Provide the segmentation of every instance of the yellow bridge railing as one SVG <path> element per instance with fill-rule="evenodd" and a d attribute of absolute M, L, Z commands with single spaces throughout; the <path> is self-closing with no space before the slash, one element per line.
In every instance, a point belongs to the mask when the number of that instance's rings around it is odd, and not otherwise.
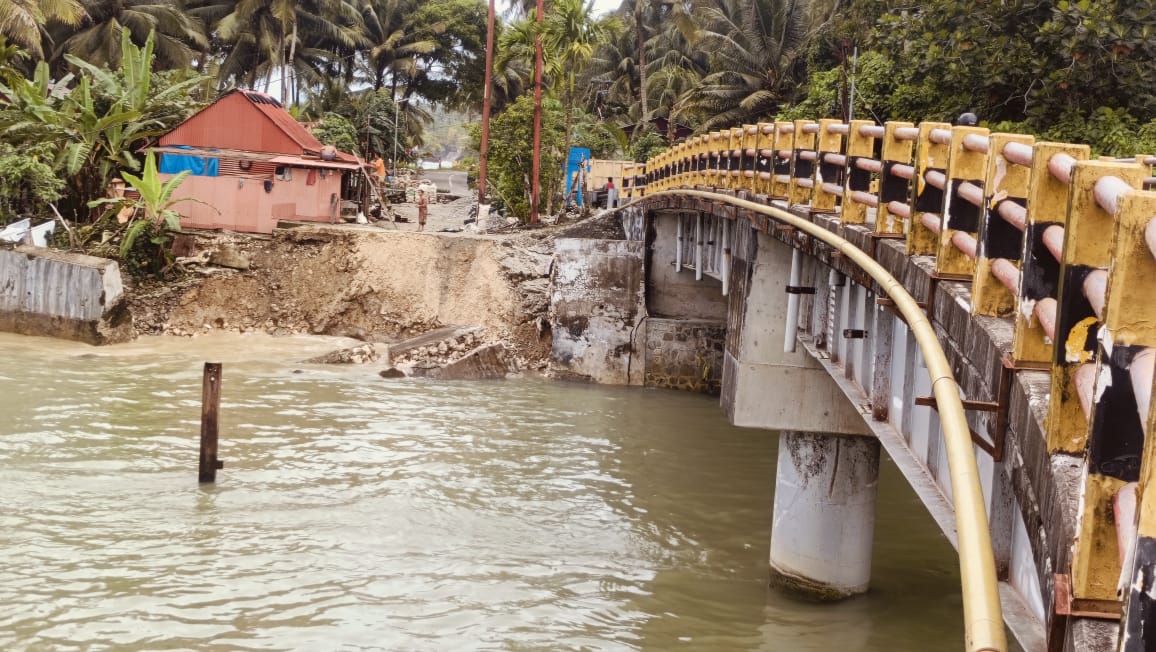
<path fill-rule="evenodd" d="M 1046 424 L 1048 453 L 1083 457 L 1087 468 L 1071 569 L 1057 569 L 1057 582 L 1070 584 L 1069 604 L 1056 604 L 1057 612 L 1067 613 L 1075 602 L 1105 617 L 1119 617 L 1125 603 L 1156 610 L 1135 597 L 1141 585 L 1128 579 L 1156 576 L 1156 486 L 1140 480 L 1156 474 L 1156 445 L 1144 436 L 1156 430 L 1156 414 L 1151 401 L 1156 343 L 1156 200 L 1153 156 L 1092 160 L 1088 146 L 1034 141 L 1034 137 L 942 123 L 801 120 L 744 125 L 694 137 L 626 170 L 622 195 L 630 202 L 673 192 L 726 202 L 784 221 L 841 251 L 881 285 L 911 325 L 931 371 L 948 450 L 958 527 L 969 650 L 1005 649 L 986 515 L 975 469 L 975 459 L 956 384 L 925 314 L 898 282 L 863 251 L 798 214 L 831 213 L 844 224 L 866 225 L 876 238 L 903 238 L 908 255 L 934 255 L 935 278 L 972 282 L 972 314 L 1013 319 L 1015 336 L 1004 363 L 1010 368 L 1050 370 L 1052 388 Z"/>

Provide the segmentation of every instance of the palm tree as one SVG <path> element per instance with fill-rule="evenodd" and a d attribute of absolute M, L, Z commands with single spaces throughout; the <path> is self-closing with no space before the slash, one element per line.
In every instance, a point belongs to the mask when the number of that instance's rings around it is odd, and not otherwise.
<path fill-rule="evenodd" d="M 668 2 L 661 6 L 662 21 L 655 33 L 647 42 L 646 47 L 651 57 L 646 69 L 647 93 L 653 107 L 652 117 L 667 117 L 673 126 L 676 119 L 683 118 L 675 109 L 678 100 L 698 85 L 701 80 L 710 70 L 710 60 L 707 52 L 696 47 L 694 43 L 699 37 L 699 26 L 694 14 L 695 0 L 681 0 L 676 2 Z M 672 131 L 665 136 L 670 140 L 675 135 Z"/>
<path fill-rule="evenodd" d="M 801 61 L 799 52 L 808 39 L 807 3 L 799 0 L 718 0 L 717 4 L 705 7 L 699 16 L 703 27 L 696 42 L 697 48 L 710 53 L 711 72 L 678 102 L 675 110 L 704 117 L 701 129 L 708 130 L 725 125 L 749 122 L 771 115 L 787 100 L 796 80 L 796 67 Z"/>
<path fill-rule="evenodd" d="M 121 60 L 121 31 L 128 31 L 133 44 L 144 45 L 150 33 L 154 34 L 156 65 L 161 69 L 184 69 L 190 67 L 195 53 L 204 51 L 209 45 L 203 26 L 185 10 L 180 1 L 162 2 L 155 0 L 85 0 L 87 15 L 76 28 L 62 26 L 51 31 L 57 43 L 52 57 L 57 66 L 62 65 L 61 56 L 69 53 L 97 66 L 108 65 Z"/>
<path fill-rule="evenodd" d="M 365 43 L 362 31 L 361 14 L 349 0 L 242 0 L 235 2 L 220 0 L 193 0 L 190 4 L 191 13 L 210 25 L 216 51 L 221 55 L 220 73 L 222 85 L 232 82 L 253 86 L 258 79 L 264 78 L 266 90 L 274 78 L 274 71 L 279 71 L 282 104 L 287 102 L 298 73 L 319 66 L 317 59 L 323 54 L 341 48 L 351 50 Z"/>
<path fill-rule="evenodd" d="M 593 0 L 554 0 L 552 10 L 547 16 L 543 28 L 543 43 L 547 70 L 554 92 L 563 102 L 565 114 L 564 129 L 564 152 L 568 151 L 571 138 L 571 126 L 575 96 L 575 82 L 578 77 L 592 61 L 596 45 L 612 36 L 620 28 L 616 18 L 597 20 L 592 18 Z"/>
<path fill-rule="evenodd" d="M 78 0 L 8 0 L 0 3 L 0 35 L 29 51 L 35 58 L 42 59 L 44 55 L 42 44 L 45 25 L 50 22 L 71 26 L 78 25 L 85 15 L 84 8 Z"/>
<path fill-rule="evenodd" d="M 596 50 L 589 69 L 591 94 L 589 100 L 592 110 L 602 116 L 602 106 L 609 107 L 611 113 L 620 116 L 628 121 L 636 121 L 639 116 L 639 76 L 636 41 L 632 23 L 625 23 L 625 29 L 602 42 Z"/>
<path fill-rule="evenodd" d="M 385 84 L 387 72 L 396 91 L 397 73 L 413 71 L 416 57 L 433 52 L 438 45 L 434 40 L 418 38 L 414 17 L 418 7 L 414 0 L 377 0 L 364 3 L 361 10 L 365 33 L 369 46 L 367 54 L 367 67 L 374 89 L 380 89 Z"/>

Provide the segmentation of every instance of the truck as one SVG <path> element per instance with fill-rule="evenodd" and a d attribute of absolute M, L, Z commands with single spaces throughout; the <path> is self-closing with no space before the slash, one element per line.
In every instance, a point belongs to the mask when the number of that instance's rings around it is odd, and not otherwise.
<path fill-rule="evenodd" d="M 633 164 L 634 161 L 601 159 L 592 159 L 588 161 L 583 188 L 588 198 L 587 201 L 589 206 L 607 208 L 607 182 L 613 180 L 614 188 L 619 191 L 618 197 L 621 198 L 623 169 L 625 165 Z"/>

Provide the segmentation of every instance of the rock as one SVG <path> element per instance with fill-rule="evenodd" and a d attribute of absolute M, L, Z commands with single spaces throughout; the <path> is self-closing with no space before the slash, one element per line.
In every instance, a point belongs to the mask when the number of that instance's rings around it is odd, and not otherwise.
<path fill-rule="evenodd" d="M 250 262 L 249 258 L 240 253 L 236 248 L 228 244 L 224 244 L 212 252 L 209 257 L 209 262 L 214 265 L 242 270 L 246 270 L 250 269 Z"/>
<path fill-rule="evenodd" d="M 306 360 L 305 363 L 322 364 L 363 364 L 377 360 L 379 356 L 378 352 L 373 344 L 365 344 L 354 347 L 340 350 Z"/>
<path fill-rule="evenodd" d="M 379 372 L 379 376 L 386 379 L 403 378 L 407 377 L 405 373 L 395 367 L 390 367 L 390 368 L 383 370 Z"/>
<path fill-rule="evenodd" d="M 447 380 L 475 380 L 504 378 L 510 370 L 504 344 L 497 343 L 476 348 L 457 360 L 435 369 L 423 369 L 421 374 L 431 378 Z M 415 374 L 419 370 L 415 367 Z"/>

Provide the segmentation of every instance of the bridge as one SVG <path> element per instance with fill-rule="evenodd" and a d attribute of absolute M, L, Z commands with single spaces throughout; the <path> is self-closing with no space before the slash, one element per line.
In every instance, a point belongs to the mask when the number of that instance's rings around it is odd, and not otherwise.
<path fill-rule="evenodd" d="M 691 138 L 631 170 L 623 188 L 625 240 L 557 240 L 553 274 L 553 368 L 565 377 L 717 393 L 731 423 L 781 432 L 770 553 L 773 584 L 820 599 L 841 599 L 869 589 L 875 489 L 881 449 L 890 455 L 959 553 L 967 650 L 1006 650 L 1005 626 L 1026 650 L 1156 650 L 1156 488 L 1151 481 L 1156 457 L 1156 411 L 1151 408 L 1156 338 L 1156 201 L 1151 156 L 1094 161 L 1089 147 L 942 123 L 802 120 L 741 126 Z"/>

